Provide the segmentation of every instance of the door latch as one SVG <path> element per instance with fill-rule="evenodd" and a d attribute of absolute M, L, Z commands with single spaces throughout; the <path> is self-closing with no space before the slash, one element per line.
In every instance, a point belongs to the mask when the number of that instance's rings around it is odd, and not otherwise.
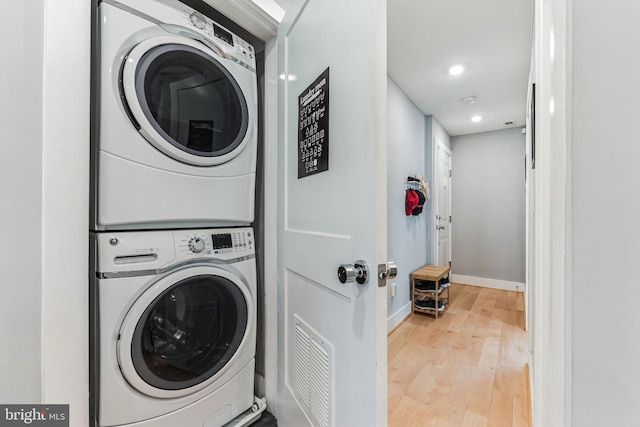
<path fill-rule="evenodd" d="M 389 262 L 378 265 L 378 287 L 385 287 L 387 280 L 393 280 L 397 275 L 397 265 L 393 262 Z"/>

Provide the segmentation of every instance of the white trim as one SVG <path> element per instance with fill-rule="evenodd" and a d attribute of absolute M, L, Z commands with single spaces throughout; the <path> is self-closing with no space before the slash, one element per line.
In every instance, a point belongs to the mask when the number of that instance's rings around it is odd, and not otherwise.
<path fill-rule="evenodd" d="M 437 232 L 435 228 L 437 226 L 437 222 L 436 218 L 438 210 L 438 194 L 439 192 L 437 186 L 438 181 L 437 178 L 437 147 L 440 141 L 436 136 L 432 136 L 431 153 L 432 160 L 431 165 L 431 170 L 433 174 L 432 179 L 431 197 L 432 203 L 432 207 L 431 224 L 426 226 L 431 226 L 433 234 L 432 249 L 432 258 L 431 263 L 436 265 L 438 261 L 438 255 Z M 434 133 L 434 124 L 435 118 L 432 117 L 431 132 Z"/>
<path fill-rule="evenodd" d="M 208 4 L 221 13 L 263 41 L 267 41 L 276 36 L 279 22 L 269 13 L 254 1 L 250 0 L 203 0 Z"/>
<path fill-rule="evenodd" d="M 564 426 L 569 427 L 573 426 L 573 281 L 573 227 L 572 223 L 573 213 L 573 187 L 572 183 L 573 169 L 573 80 L 573 0 L 562 0 L 566 15 L 562 21 L 567 25 L 564 29 L 565 86 L 564 91 L 566 107 L 565 125 L 566 139 L 565 157 L 564 159 L 566 168 L 562 177 L 562 182 L 565 186 L 564 238 L 565 248 L 564 266 L 565 298 L 563 321 L 565 326 L 564 337 L 564 403 L 563 408 L 564 414 Z"/>
<path fill-rule="evenodd" d="M 510 291 L 523 292 L 524 290 L 525 284 L 521 282 L 508 281 L 496 279 L 478 277 L 455 274 L 451 274 L 451 282 L 467 285 L 477 286 Z"/>
<path fill-rule="evenodd" d="M 411 300 L 397 311 L 387 318 L 387 333 L 391 332 L 395 328 L 403 322 L 411 313 L 412 309 L 411 304 Z"/>
<path fill-rule="evenodd" d="M 278 153 L 277 145 L 278 141 L 278 89 L 277 85 L 278 71 L 278 55 L 276 39 L 272 39 L 266 43 L 265 49 L 264 104 L 264 211 L 264 246 L 264 281 L 264 338 L 265 371 L 264 384 L 265 398 L 270 411 L 275 414 L 278 390 L 278 317 L 277 313 L 278 271 Z"/>
<path fill-rule="evenodd" d="M 571 52 L 570 40 L 571 28 L 571 0 L 560 0 L 550 3 L 545 0 L 535 0 L 536 78 L 536 118 L 535 125 L 536 147 L 535 202 L 535 235 L 534 294 L 533 357 L 534 390 L 533 427 L 562 426 L 571 427 L 572 417 L 571 386 L 571 285 L 566 283 L 571 280 L 570 261 L 571 249 L 569 245 L 571 188 L 568 174 L 571 170 L 568 144 L 571 136 L 570 123 L 571 80 L 569 59 Z M 554 113 L 547 107 L 553 102 L 555 106 Z"/>
<path fill-rule="evenodd" d="M 389 146 L 387 138 L 388 133 L 387 64 L 387 0 L 376 0 L 375 43 L 375 57 L 373 63 L 373 70 L 375 74 L 373 93 L 376 104 L 375 109 L 375 139 L 376 185 L 376 231 L 375 241 L 377 262 L 381 264 L 388 262 L 388 219 L 387 202 L 388 152 Z M 387 427 L 388 423 L 388 345 L 385 321 L 387 314 L 387 291 L 386 287 L 375 286 L 375 320 L 374 334 L 376 357 L 376 372 L 375 389 L 376 404 L 375 427 Z"/>
<path fill-rule="evenodd" d="M 43 119 L 42 138 L 42 352 L 42 403 L 68 403 L 71 409 L 69 423 L 71 427 L 86 426 L 89 419 L 88 388 L 88 279 L 88 257 L 89 245 L 88 220 L 89 180 L 90 66 L 91 2 L 64 1 L 43 1 L 45 26 L 42 36 L 44 50 L 43 77 L 43 104 L 34 108 L 42 108 Z M 37 254 L 31 254 L 33 262 L 37 262 Z M 34 159 L 38 159 L 38 153 L 34 153 Z"/>

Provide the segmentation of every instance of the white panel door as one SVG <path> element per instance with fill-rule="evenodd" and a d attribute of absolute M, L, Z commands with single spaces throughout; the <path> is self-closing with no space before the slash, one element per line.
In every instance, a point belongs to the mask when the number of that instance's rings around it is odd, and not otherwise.
<path fill-rule="evenodd" d="M 451 257 L 451 151 L 440 141 L 436 139 L 436 151 L 435 186 L 436 212 L 435 225 L 436 229 L 435 236 L 436 248 L 435 255 L 436 253 L 435 265 L 450 265 Z"/>
<path fill-rule="evenodd" d="M 308 0 L 295 12 L 289 11 L 279 29 L 278 40 L 279 76 L 279 167 L 278 382 L 276 415 L 280 427 L 326 426 L 347 427 L 386 426 L 386 289 L 377 285 L 377 265 L 386 260 L 386 0 Z M 299 146 L 300 110 L 309 104 L 305 101 L 299 102 L 299 96 L 307 94 L 307 99 L 316 99 L 306 89 L 328 68 L 329 97 L 329 162 L 327 171 L 298 178 L 298 157 L 308 146 Z M 341 283 L 336 275 L 340 264 L 352 264 L 357 260 L 365 260 L 369 267 L 368 284 Z"/>

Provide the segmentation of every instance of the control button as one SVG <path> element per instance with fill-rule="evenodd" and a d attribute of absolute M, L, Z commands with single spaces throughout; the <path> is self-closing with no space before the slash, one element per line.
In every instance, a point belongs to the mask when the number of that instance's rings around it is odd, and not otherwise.
<path fill-rule="evenodd" d="M 189 243 L 189 247 L 193 253 L 198 253 L 202 252 L 205 248 L 205 243 L 204 239 L 199 236 L 195 236 L 190 239 Z"/>
<path fill-rule="evenodd" d="M 247 236 L 250 237 L 251 237 L 252 233 L 249 231 L 248 233 L 247 231 Z"/>
<path fill-rule="evenodd" d="M 115 246 L 119 243 L 119 239 L 116 237 L 111 237 L 109 240 L 110 245 Z"/>

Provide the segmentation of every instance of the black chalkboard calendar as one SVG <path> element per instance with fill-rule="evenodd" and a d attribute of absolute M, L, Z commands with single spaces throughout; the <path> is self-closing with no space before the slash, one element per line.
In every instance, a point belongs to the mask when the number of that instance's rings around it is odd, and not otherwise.
<path fill-rule="evenodd" d="M 300 94 L 298 100 L 298 179 L 328 170 L 329 166 L 329 67 Z"/>

